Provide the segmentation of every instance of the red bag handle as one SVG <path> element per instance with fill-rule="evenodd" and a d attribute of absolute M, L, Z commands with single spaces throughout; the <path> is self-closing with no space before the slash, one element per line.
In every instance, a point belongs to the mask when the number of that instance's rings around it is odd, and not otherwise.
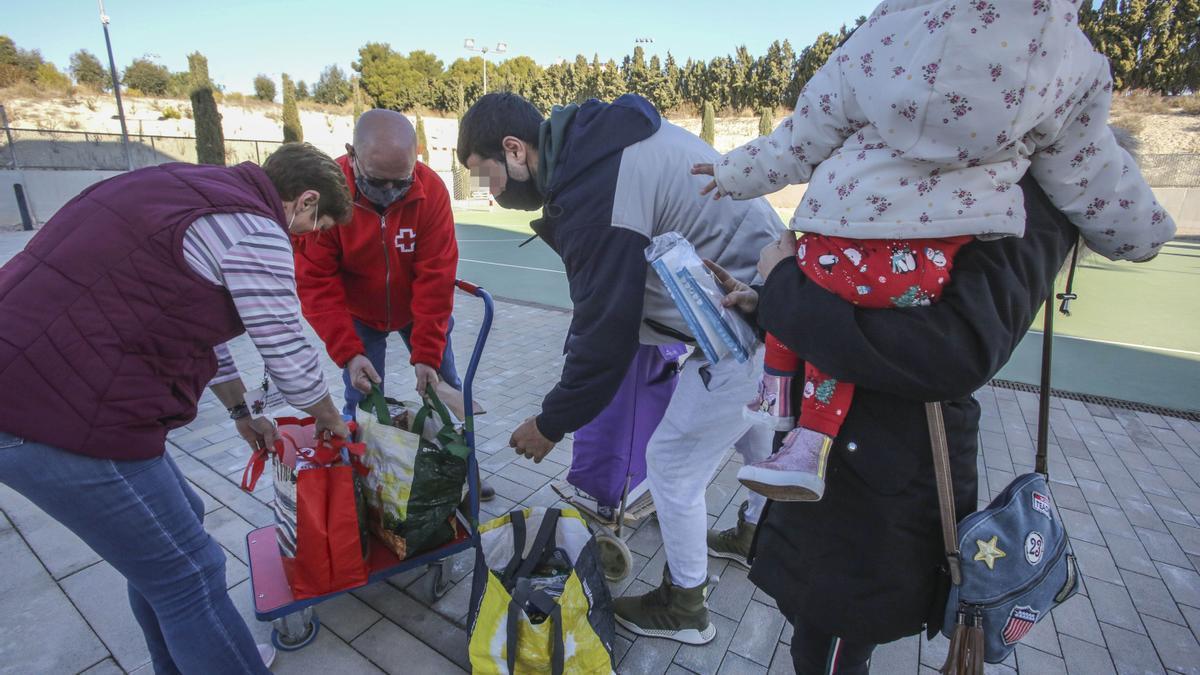
<path fill-rule="evenodd" d="M 317 446 L 310 455 L 305 456 L 306 460 L 328 466 L 339 460 L 343 447 L 348 453 L 352 464 L 362 476 L 370 471 L 361 461 L 366 451 L 365 444 L 353 442 L 335 436 L 328 440 L 319 439 Z M 254 450 L 250 457 L 244 470 L 240 486 L 243 491 L 252 492 L 265 469 L 265 464 L 270 454 L 275 453 L 282 458 L 284 451 L 283 441 L 279 438 L 272 448 L 261 447 Z M 287 417 L 275 419 L 277 424 L 305 426 L 315 423 L 314 418 L 300 418 Z M 351 420 L 347 425 L 352 437 L 357 433 L 357 424 Z"/>

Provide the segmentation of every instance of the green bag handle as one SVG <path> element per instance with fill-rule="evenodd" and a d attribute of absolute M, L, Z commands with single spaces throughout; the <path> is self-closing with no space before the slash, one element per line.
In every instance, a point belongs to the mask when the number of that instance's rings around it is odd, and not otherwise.
<path fill-rule="evenodd" d="M 374 414 L 376 418 L 381 424 L 390 425 L 391 421 L 385 396 L 380 388 L 376 385 L 372 384 L 371 391 L 359 402 L 359 408 L 369 413 Z"/>
<path fill-rule="evenodd" d="M 437 396 L 432 385 L 427 385 L 426 400 L 418 412 L 415 418 L 412 431 L 419 436 L 423 435 L 425 423 L 435 411 L 442 420 L 442 431 L 449 429 L 453 435 L 453 423 L 449 411 Z"/>

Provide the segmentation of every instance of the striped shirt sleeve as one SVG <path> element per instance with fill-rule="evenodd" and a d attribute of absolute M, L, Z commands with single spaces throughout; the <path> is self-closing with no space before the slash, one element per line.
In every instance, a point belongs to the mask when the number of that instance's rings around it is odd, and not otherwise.
<path fill-rule="evenodd" d="M 214 214 L 201 217 L 189 229 L 184 242 L 185 260 L 201 275 L 228 290 L 250 338 L 260 353 L 273 384 L 290 404 L 298 408 L 310 407 L 328 394 L 317 353 L 303 334 L 299 301 L 297 296 L 292 248 L 286 233 L 273 220 L 250 214 Z M 214 383 L 236 379 L 237 369 L 227 347 L 222 345 L 215 349 L 219 367 Z"/>

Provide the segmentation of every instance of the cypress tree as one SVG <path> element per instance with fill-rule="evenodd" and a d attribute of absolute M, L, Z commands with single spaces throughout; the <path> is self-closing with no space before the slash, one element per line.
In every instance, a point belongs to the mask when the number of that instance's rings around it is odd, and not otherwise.
<path fill-rule="evenodd" d="M 759 136 L 767 136 L 771 134 L 774 129 L 773 113 L 771 108 L 764 108 L 761 113 L 759 121 Z"/>
<path fill-rule="evenodd" d="M 198 163 L 221 166 L 225 166 L 225 146 L 220 114 L 214 96 L 213 85 L 209 77 L 207 59 L 198 51 L 188 56 L 191 85 L 190 97 L 193 113 Z"/>
<path fill-rule="evenodd" d="M 283 100 L 283 109 L 282 118 L 284 142 L 303 142 L 303 132 L 296 103 L 294 86 L 290 77 L 285 72 L 282 76 Z"/>
<path fill-rule="evenodd" d="M 714 122 L 714 111 L 712 103 L 706 99 L 703 105 L 701 134 L 701 138 L 710 145 L 714 144 L 715 135 Z"/>
<path fill-rule="evenodd" d="M 416 123 L 417 153 L 424 163 L 429 164 L 429 153 L 424 123 L 420 113 L 416 115 Z"/>

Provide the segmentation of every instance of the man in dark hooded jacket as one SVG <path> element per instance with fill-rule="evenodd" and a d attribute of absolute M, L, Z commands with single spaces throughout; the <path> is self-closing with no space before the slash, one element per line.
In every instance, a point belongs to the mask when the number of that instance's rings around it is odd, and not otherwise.
<path fill-rule="evenodd" d="M 715 161 L 718 153 L 695 135 L 662 119 L 651 104 L 637 95 L 623 95 L 611 103 L 596 101 L 554 109 L 548 121 L 527 101 L 513 94 L 490 94 L 480 99 L 462 119 L 458 144 L 459 160 L 487 185 L 502 207 L 544 211 L 533 230 L 564 260 L 574 310 L 561 380 L 543 400 L 541 413 L 523 422 L 509 443 L 523 455 L 539 460 L 565 435 L 590 422 L 611 402 L 640 346 L 694 341 L 687 325 L 656 273 L 650 273 L 644 252 L 653 237 L 673 231 L 684 236 L 702 257 L 717 261 L 742 282 L 752 281 L 761 248 L 780 237 L 784 224 L 765 200 L 711 200 L 698 194 L 702 182 L 687 172 L 692 164 Z M 726 451 L 735 446 L 750 462 L 767 457 L 771 430 L 751 425 L 741 411 L 757 390 L 762 355 L 739 364 L 733 357 L 709 364 L 697 349 L 681 368 L 678 386 L 646 449 L 647 475 L 662 531 L 668 561 L 662 585 L 646 595 L 616 599 L 616 620 L 634 633 L 702 645 L 717 634 L 706 608 L 709 553 L 745 562 L 763 497 L 749 499 L 737 526 L 724 533 L 709 532 L 704 494 Z"/>

